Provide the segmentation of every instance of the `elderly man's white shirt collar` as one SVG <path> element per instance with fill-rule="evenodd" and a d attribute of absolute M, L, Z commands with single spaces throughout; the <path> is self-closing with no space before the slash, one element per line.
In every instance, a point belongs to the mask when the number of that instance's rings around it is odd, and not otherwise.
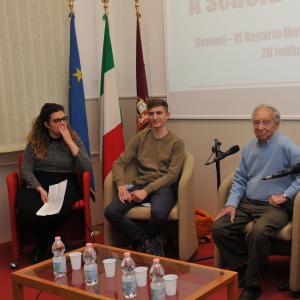
<path fill-rule="evenodd" d="M 259 142 L 261 141 L 257 140 L 257 146 L 259 147 L 263 147 L 265 145 L 269 144 L 278 133 L 278 131 L 276 131 L 270 138 L 263 142 Z"/>

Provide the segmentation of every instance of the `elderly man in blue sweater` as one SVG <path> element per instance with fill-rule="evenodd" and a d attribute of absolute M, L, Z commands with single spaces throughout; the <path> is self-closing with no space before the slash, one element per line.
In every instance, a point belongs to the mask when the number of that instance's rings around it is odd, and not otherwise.
<path fill-rule="evenodd" d="M 278 131 L 280 120 L 280 114 L 273 106 L 261 105 L 254 109 L 252 117 L 254 132 L 256 137 L 244 146 L 241 160 L 235 174 L 229 196 L 223 209 L 217 214 L 215 223 L 212 229 L 212 236 L 222 256 L 227 267 L 239 272 L 239 287 L 245 287 L 239 300 L 252 300 L 257 299 L 261 293 L 261 279 L 263 267 L 268 257 L 271 244 L 270 240 L 274 235 L 275 231 L 286 225 L 292 214 L 293 200 L 300 188 L 300 176 L 291 175 L 263 182 L 262 178 L 269 175 L 290 167 L 292 165 L 300 162 L 300 148 Z M 254 221 L 253 231 L 246 235 L 242 232 L 245 226 L 249 221 Z"/>

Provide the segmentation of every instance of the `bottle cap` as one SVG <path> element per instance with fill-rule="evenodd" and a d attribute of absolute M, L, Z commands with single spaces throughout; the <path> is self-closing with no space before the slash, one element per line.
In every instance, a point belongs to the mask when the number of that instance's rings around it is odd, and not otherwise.
<path fill-rule="evenodd" d="M 159 258 L 154 258 L 153 261 L 153 263 L 159 263 L 160 262 Z"/>
<path fill-rule="evenodd" d="M 124 258 L 126 258 L 130 257 L 130 252 L 125 252 L 124 254 Z"/>
<path fill-rule="evenodd" d="M 89 248 L 93 247 L 92 246 L 92 243 L 86 243 L 86 247 Z"/>
<path fill-rule="evenodd" d="M 61 239 L 61 237 L 60 236 L 56 236 L 55 239 L 55 241 L 60 241 Z"/>

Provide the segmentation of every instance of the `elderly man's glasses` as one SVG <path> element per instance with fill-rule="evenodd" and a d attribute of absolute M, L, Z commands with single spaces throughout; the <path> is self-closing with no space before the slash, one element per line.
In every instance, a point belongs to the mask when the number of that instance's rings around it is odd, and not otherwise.
<path fill-rule="evenodd" d="M 55 123 L 63 122 L 67 122 L 68 120 L 68 116 L 63 116 L 65 117 L 53 119 L 52 121 Z"/>
<path fill-rule="evenodd" d="M 254 120 L 253 123 L 254 127 L 258 127 L 260 126 L 264 127 L 268 127 L 272 125 L 273 123 L 272 121 L 268 120 Z"/>

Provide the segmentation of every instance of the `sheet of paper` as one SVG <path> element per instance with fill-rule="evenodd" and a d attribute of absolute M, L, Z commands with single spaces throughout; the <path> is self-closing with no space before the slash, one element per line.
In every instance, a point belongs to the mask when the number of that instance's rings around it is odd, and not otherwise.
<path fill-rule="evenodd" d="M 132 184 L 125 184 L 126 188 L 127 191 L 135 185 Z"/>
<path fill-rule="evenodd" d="M 57 184 L 49 186 L 48 198 L 48 202 L 43 205 L 37 212 L 36 215 L 41 216 L 51 215 L 59 213 L 63 203 L 66 190 L 67 183 L 67 179 Z"/>

